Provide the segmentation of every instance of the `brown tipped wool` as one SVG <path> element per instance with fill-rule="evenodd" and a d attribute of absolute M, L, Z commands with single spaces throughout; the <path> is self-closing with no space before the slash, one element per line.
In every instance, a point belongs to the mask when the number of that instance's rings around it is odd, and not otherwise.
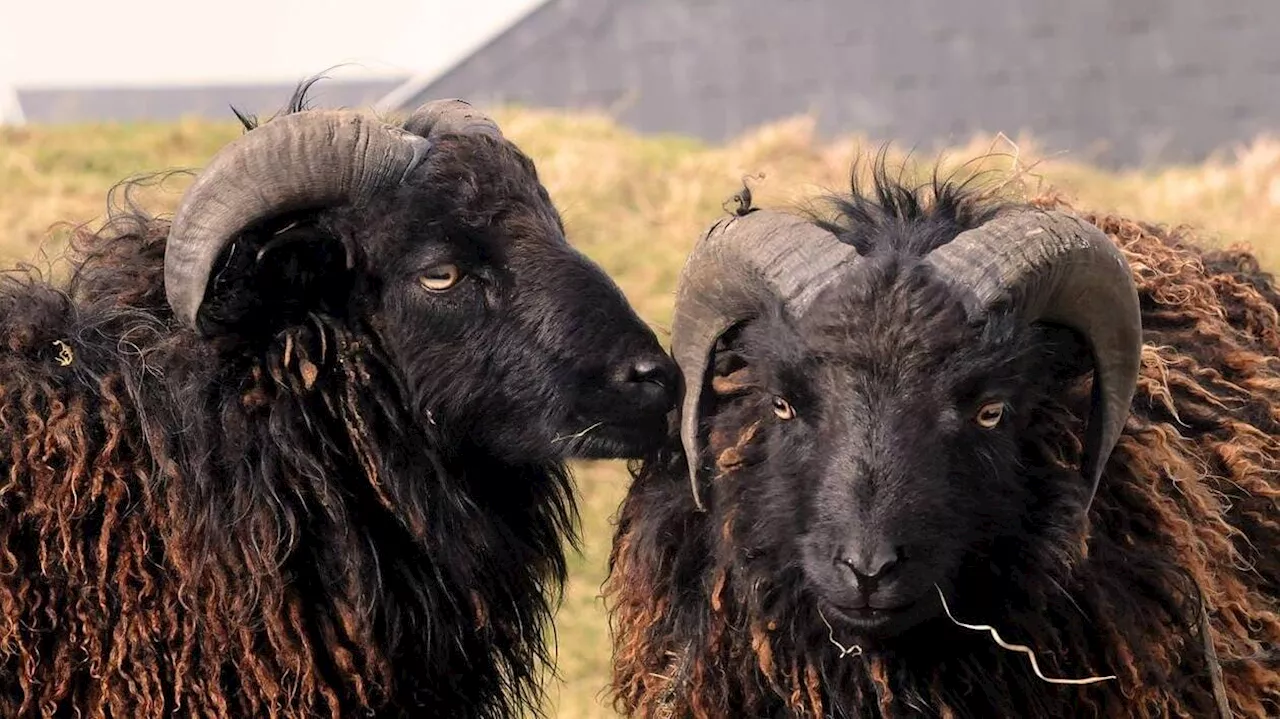
<path fill-rule="evenodd" d="M 1256 719 L 1280 716 L 1280 454 L 1280 296 L 1247 249 L 1203 250 L 1190 233 L 1114 216 L 1078 213 L 1105 231 L 1124 251 L 1139 287 L 1145 335 L 1141 375 L 1126 429 L 1109 461 L 1084 532 L 1044 555 L 1069 567 L 1070 586 L 1027 589 L 1027 617 L 962 617 L 996 626 L 1009 641 L 1032 646 L 1047 676 L 1116 675 L 1116 680 L 1070 687 L 1048 685 L 1032 676 L 1024 655 L 976 644 L 971 675 L 934 669 L 914 672 L 887 651 L 841 657 L 817 616 L 762 616 L 741 582 L 734 582 L 732 531 L 696 529 L 707 517 L 645 488 L 644 482 L 679 482 L 680 471 L 637 473 L 637 484 L 623 505 L 606 590 L 615 636 L 612 690 L 615 708 L 625 716 L 715 719 L 758 711 L 774 716 L 975 717 L 965 700 L 971 680 L 975 691 L 1007 696 L 1006 716 L 1215 717 L 1211 672 L 1198 631 L 1198 601 L 1202 596 L 1232 716 Z M 1046 464 L 1078 467 L 1088 377 L 1030 430 Z M 1156 589 L 1186 601 L 1173 624 L 1150 622 L 1142 590 L 1125 581 L 1126 556 L 1160 567 Z M 715 482 L 732 482 L 741 447 L 753 440 L 755 427 L 744 427 L 739 437 L 712 435 L 710 451 L 721 461 Z M 695 552 L 686 537 L 696 531 L 711 545 L 706 576 L 673 579 L 672 558 Z M 681 531 L 656 532 L 658 552 L 634 536 L 658 523 Z M 1057 197 L 1042 197 L 1033 204 L 1047 208 L 1066 207 Z M 713 603 L 699 586 L 715 587 Z M 1069 607 L 1064 592 L 1089 619 Z M 732 391 L 728 382 L 712 390 Z"/>
<path fill-rule="evenodd" d="M 430 518 L 405 488 L 433 487 L 431 468 L 413 465 L 409 483 L 387 459 L 387 449 L 406 443 L 393 424 L 399 410 L 387 361 L 367 339 L 338 320 L 318 318 L 270 340 L 262 353 L 244 357 L 232 338 L 225 364 L 216 341 L 197 343 L 170 325 L 161 282 L 167 222 L 128 215 L 97 234 L 83 229 L 73 236 L 74 274 L 65 289 L 55 288 L 30 267 L 0 274 L 0 675 L 0 718 L 164 719 L 176 716 L 220 719 L 434 715 L 444 706 L 468 716 L 499 716 L 536 700 L 535 671 L 541 645 L 529 640 L 541 625 L 537 611 L 519 617 L 522 586 L 501 586 L 507 574 L 483 572 L 511 561 L 505 544 L 501 564 L 472 549 L 465 531 L 442 532 L 429 521 L 475 522 L 475 515 Z M 549 572 L 526 558 L 518 563 L 535 579 Z M 466 584 L 426 572 L 466 574 Z M 500 651 L 511 655 L 506 665 L 492 658 Z"/>
<path fill-rule="evenodd" d="M 139 379 L 116 367 L 101 372 L 96 385 L 84 386 L 70 372 L 96 359 L 75 354 L 77 344 L 68 337 L 73 359 L 67 367 L 49 360 L 47 328 L 57 323 L 15 323 L 10 314 L 0 358 L 0 428 L 7 446 L 0 492 L 0 670 L 15 678 L 0 695 L 0 715 L 7 717 L 55 716 L 75 706 L 76 716 L 150 718 L 177 716 L 223 717 L 342 716 L 345 692 L 367 707 L 377 705 L 392 672 L 365 608 L 338 601 L 336 613 L 318 618 L 303 594 L 288 588 L 272 562 L 278 547 L 297 537 L 282 537 L 271 521 L 250 521 L 233 556 L 208 555 L 186 540 L 193 527 L 183 526 L 183 480 L 156 425 L 140 416 L 126 385 Z M 115 299 L 121 305 L 149 306 L 159 301 L 161 263 L 133 263 L 139 272 Z M 157 257 L 165 229 L 157 224 L 146 236 L 121 238 L 113 248 L 86 234 L 80 235 L 109 267 L 112 253 Z M 278 365 L 253 371 L 254 382 L 242 389 L 245 408 L 261 407 L 279 391 L 265 374 L 298 378 L 296 369 Z M 135 348 L 144 358 L 170 349 L 141 340 L 159 331 L 139 326 Z M 232 694 L 222 678 L 229 664 L 241 674 L 241 686 Z M 339 596 L 359 596 L 355 574 Z M 143 373 L 140 381 L 161 382 L 159 375 Z"/>

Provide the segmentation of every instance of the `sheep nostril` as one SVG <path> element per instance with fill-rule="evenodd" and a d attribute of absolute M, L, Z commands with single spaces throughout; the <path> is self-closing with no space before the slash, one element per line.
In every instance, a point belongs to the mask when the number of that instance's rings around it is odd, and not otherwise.
<path fill-rule="evenodd" d="M 660 401 L 668 405 L 674 403 L 677 386 L 676 367 L 672 361 L 664 356 L 645 356 L 629 362 L 623 366 L 617 376 L 623 386 L 628 389 L 640 390 L 647 396 L 652 395 L 656 401 Z"/>
<path fill-rule="evenodd" d="M 852 574 L 851 581 L 860 591 L 867 592 L 872 591 L 878 583 L 900 566 L 905 557 L 902 547 L 892 547 L 887 544 L 881 544 L 869 550 L 850 547 L 836 556 L 834 561 L 838 566 L 848 570 Z"/>
<path fill-rule="evenodd" d="M 656 359 L 646 358 L 638 361 L 631 365 L 626 380 L 630 382 L 652 382 L 661 385 L 665 385 L 666 377 L 662 363 Z"/>

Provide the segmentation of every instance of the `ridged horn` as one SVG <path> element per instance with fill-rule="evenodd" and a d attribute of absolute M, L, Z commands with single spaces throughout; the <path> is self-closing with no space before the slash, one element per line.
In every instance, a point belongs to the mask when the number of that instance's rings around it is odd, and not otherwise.
<path fill-rule="evenodd" d="M 165 253 L 165 293 L 176 316 L 200 331 L 197 319 L 217 256 L 236 235 L 263 219 L 290 211 L 357 202 L 390 185 L 400 183 L 424 158 L 430 143 L 425 139 L 353 111 L 306 111 L 278 118 L 246 133 L 220 150 L 184 195 L 174 217 Z"/>
<path fill-rule="evenodd" d="M 438 99 L 426 103 L 418 107 L 402 125 L 406 130 L 416 135 L 426 138 L 448 133 L 471 133 L 488 135 L 497 139 L 504 138 L 496 122 L 487 115 L 462 99 Z"/>
<path fill-rule="evenodd" d="M 1142 327 L 1139 300 L 1130 268 L 1119 248 L 1097 227 L 1070 215 L 1056 211 L 1021 210 L 996 217 L 978 228 L 961 233 L 953 241 L 934 250 L 925 260 L 957 285 L 972 291 L 973 311 L 979 316 L 1006 302 L 1028 323 L 1045 321 L 1069 327 L 1084 336 L 1093 355 L 1094 371 L 1091 406 L 1081 471 L 1090 487 L 1087 506 L 1093 501 L 1105 465 L 1121 434 L 1136 387 L 1142 351 Z"/>
<path fill-rule="evenodd" d="M 705 511 L 698 489 L 702 448 L 698 433 L 702 393 L 715 345 L 722 334 L 736 324 L 757 316 L 767 299 L 778 299 L 797 312 L 801 312 L 844 263 L 856 257 L 855 249 L 803 218 L 775 211 L 755 210 L 744 215 L 722 218 L 711 226 L 691 251 L 678 280 L 672 328 L 672 356 L 680 368 L 685 388 L 681 417 L 681 440 L 689 466 L 689 480 L 698 511 Z"/>

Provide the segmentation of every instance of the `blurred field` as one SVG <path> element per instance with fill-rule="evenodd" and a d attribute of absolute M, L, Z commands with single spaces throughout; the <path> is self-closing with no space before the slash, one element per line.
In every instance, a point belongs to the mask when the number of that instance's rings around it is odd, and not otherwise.
<path fill-rule="evenodd" d="M 542 177 L 565 216 L 571 240 L 613 275 L 640 311 L 665 338 L 676 276 L 692 243 L 749 174 L 757 205 L 776 206 L 805 200 L 822 191 L 845 189 L 852 158 L 872 154 L 878 147 L 853 136 L 826 143 L 815 140 L 812 122 L 802 117 L 764 127 L 723 146 L 707 146 L 681 138 L 644 138 L 621 129 L 604 116 L 562 115 L 510 109 L 497 115 L 507 134 L 535 158 Z M 1202 165 L 1151 172 L 1107 173 L 1073 163 L 1069 157 L 1040 157 L 1031 141 L 981 137 L 942 154 L 949 169 L 981 156 L 987 183 L 1004 184 L 1013 195 L 1060 189 L 1077 207 L 1122 213 L 1149 221 L 1194 225 L 1208 243 L 1251 245 L 1271 270 L 1280 266 L 1280 140 L 1261 139 Z M 241 132 L 234 123 L 185 122 L 165 125 L 0 129 L 0 256 L 6 264 L 58 253 L 65 233 L 55 223 L 99 223 L 104 215 L 106 194 L 113 184 L 134 174 L 176 168 L 198 168 L 220 145 Z M 609 636 L 599 595 L 608 550 L 612 517 L 628 480 L 621 463 L 596 463 L 579 467 L 585 551 L 573 561 L 572 576 L 558 620 L 558 680 L 552 683 L 549 716 L 570 719 L 614 716 L 602 702 L 608 671 Z M 171 209 L 189 178 L 180 177 L 140 196 L 162 212 Z M 928 172 L 938 156 L 916 152 L 910 164 Z"/>

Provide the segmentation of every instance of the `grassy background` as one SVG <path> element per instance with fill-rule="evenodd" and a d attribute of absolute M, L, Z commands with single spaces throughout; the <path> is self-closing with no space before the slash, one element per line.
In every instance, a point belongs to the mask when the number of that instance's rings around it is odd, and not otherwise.
<path fill-rule="evenodd" d="M 854 136 L 823 143 L 815 138 L 812 121 L 802 117 L 762 127 L 722 146 L 710 146 L 678 137 L 640 137 L 601 116 L 556 114 L 514 109 L 496 113 L 506 133 L 534 158 L 545 183 L 564 214 L 572 241 L 614 276 L 640 312 L 665 340 L 676 278 L 689 247 L 749 174 L 757 205 L 774 206 L 802 201 L 822 191 L 844 189 L 854 157 L 867 157 L 879 147 Z M 911 163 L 927 172 L 940 157 L 946 167 L 990 170 L 987 182 L 1004 183 L 1016 194 L 1059 189 L 1079 207 L 1120 213 L 1154 222 L 1195 225 L 1207 243 L 1248 243 L 1270 269 L 1280 268 L 1280 243 L 1273 238 L 1280 225 L 1280 141 L 1262 138 L 1201 165 L 1140 172 L 1108 173 L 1075 163 L 1065 156 L 1042 156 L 1028 139 L 979 138 L 938 155 L 914 152 Z M 0 257 L 7 264 L 58 255 L 65 233 L 58 222 L 98 224 L 104 216 L 108 189 L 136 173 L 200 167 L 221 145 L 241 132 L 236 124 L 191 121 L 171 124 L 0 129 Z M 582 554 L 573 558 L 571 579 L 557 620 L 558 676 L 552 683 L 550 716 L 571 719 L 613 716 L 603 701 L 608 674 L 609 635 L 599 595 L 615 511 L 628 481 L 622 463 L 588 463 L 578 467 L 585 544 Z M 160 211 L 170 211 L 189 178 L 179 176 L 140 194 L 139 198 Z"/>

